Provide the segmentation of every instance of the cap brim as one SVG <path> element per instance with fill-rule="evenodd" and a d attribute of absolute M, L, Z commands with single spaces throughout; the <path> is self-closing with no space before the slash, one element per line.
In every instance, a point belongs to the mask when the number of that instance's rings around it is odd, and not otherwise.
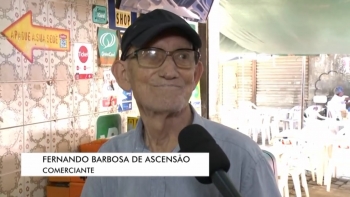
<path fill-rule="evenodd" d="M 164 31 L 168 29 L 177 29 L 186 36 L 196 49 L 200 48 L 202 44 L 199 36 L 197 32 L 190 26 L 186 24 L 178 23 L 180 24 L 172 23 L 164 23 L 166 24 L 161 24 L 148 29 L 131 42 L 132 45 L 136 47 L 142 47 L 147 44 L 153 39 L 157 36 Z"/>

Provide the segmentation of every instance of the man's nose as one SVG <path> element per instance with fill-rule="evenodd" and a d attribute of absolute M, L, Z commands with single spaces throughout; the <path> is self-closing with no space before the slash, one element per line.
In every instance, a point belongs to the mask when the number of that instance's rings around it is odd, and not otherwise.
<path fill-rule="evenodd" d="M 162 65 L 159 70 L 159 76 L 164 78 L 167 79 L 173 79 L 179 77 L 179 73 L 177 69 L 177 67 L 171 56 L 168 56 Z"/>

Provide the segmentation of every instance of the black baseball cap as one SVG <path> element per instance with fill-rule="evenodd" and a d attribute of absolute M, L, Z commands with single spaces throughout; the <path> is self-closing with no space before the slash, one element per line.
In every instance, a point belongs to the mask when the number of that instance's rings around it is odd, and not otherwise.
<path fill-rule="evenodd" d="M 195 50 L 197 50 L 202 46 L 201 40 L 198 34 L 184 19 L 177 15 L 171 12 L 161 9 L 156 9 L 148 13 L 142 15 L 136 19 L 136 21 L 129 26 L 124 33 L 121 42 L 121 52 L 122 50 L 121 60 L 126 60 L 127 53 L 131 46 L 137 47 L 138 48 L 142 47 L 157 36 L 162 32 L 168 29 L 178 29 L 192 43 Z"/>

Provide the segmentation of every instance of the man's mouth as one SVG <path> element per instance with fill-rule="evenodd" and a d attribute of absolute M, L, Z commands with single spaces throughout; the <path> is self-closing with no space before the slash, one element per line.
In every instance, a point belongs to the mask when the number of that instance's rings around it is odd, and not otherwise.
<path fill-rule="evenodd" d="M 161 85 L 157 84 L 159 85 L 152 85 L 155 87 L 175 87 L 179 88 L 183 86 L 175 84 L 159 84 Z"/>

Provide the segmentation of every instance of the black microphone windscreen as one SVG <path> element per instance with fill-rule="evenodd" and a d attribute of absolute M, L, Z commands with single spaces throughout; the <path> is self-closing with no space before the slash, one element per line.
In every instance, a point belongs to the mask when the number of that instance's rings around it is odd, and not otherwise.
<path fill-rule="evenodd" d="M 230 162 L 226 155 L 207 130 L 201 126 L 196 124 L 192 124 L 184 128 L 180 133 L 178 137 L 179 144 L 180 148 L 180 152 L 205 153 L 209 153 L 210 176 L 216 171 L 221 170 L 226 172 L 230 169 Z M 208 184 L 212 182 L 211 177 L 195 177 L 198 181 L 204 184 Z"/>

